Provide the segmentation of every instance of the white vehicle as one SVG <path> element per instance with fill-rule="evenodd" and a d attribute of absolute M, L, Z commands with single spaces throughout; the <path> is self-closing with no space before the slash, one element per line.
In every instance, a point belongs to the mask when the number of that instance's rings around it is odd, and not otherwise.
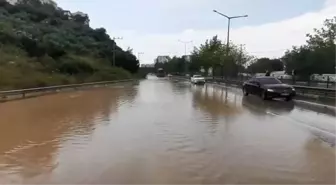
<path fill-rule="evenodd" d="M 265 76 L 267 74 L 265 73 L 257 73 L 253 76 L 258 77 Z"/>
<path fill-rule="evenodd" d="M 196 84 L 204 84 L 205 82 L 205 78 L 200 75 L 193 75 L 191 78 L 191 83 Z"/>

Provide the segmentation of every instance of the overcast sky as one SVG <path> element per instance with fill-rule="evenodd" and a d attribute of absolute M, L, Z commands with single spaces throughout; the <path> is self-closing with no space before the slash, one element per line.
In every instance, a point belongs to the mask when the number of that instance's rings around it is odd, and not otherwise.
<path fill-rule="evenodd" d="M 187 52 L 190 52 L 194 46 L 198 46 L 207 39 L 217 35 L 222 39 L 226 41 L 227 27 L 227 20 L 219 15 L 214 13 L 213 8 L 229 16 L 248 14 L 249 18 L 235 19 L 232 22 L 230 41 L 239 44 L 244 44 L 246 49 L 249 53 L 259 57 L 278 57 L 282 55 L 286 49 L 294 45 L 299 45 L 304 43 L 306 39 L 305 34 L 311 32 L 315 28 L 321 27 L 324 20 L 336 15 L 336 0 L 56 0 L 58 6 L 71 11 L 81 11 L 89 14 L 91 28 L 105 27 L 111 37 L 123 37 L 123 40 L 117 40 L 118 45 L 125 49 L 129 47 L 133 48 L 134 53 L 143 52 L 140 58 L 141 63 L 153 63 L 154 58 L 159 55 L 184 55 L 184 45 L 177 40 L 192 41 L 194 42 L 188 45 Z"/>

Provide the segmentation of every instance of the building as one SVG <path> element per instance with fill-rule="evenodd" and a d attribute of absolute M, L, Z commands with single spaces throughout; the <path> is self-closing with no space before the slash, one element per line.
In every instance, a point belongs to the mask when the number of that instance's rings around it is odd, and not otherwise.
<path fill-rule="evenodd" d="M 154 63 L 165 63 L 169 61 L 170 57 L 168 56 L 158 56 L 154 61 Z"/>
<path fill-rule="evenodd" d="M 184 58 L 185 61 L 190 62 L 191 62 L 191 55 L 183 55 L 182 58 Z"/>
<path fill-rule="evenodd" d="M 88 14 L 78 11 L 71 14 L 74 16 L 78 16 L 77 15 L 79 16 L 86 17 L 88 16 Z"/>
<path fill-rule="evenodd" d="M 154 68 L 154 65 L 156 64 L 141 64 L 140 67 L 143 68 Z"/>

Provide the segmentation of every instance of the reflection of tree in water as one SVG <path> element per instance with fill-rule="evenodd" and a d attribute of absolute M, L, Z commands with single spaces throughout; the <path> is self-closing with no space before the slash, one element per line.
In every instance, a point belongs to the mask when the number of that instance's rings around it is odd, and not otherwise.
<path fill-rule="evenodd" d="M 202 88 L 193 89 L 193 101 L 195 106 L 200 108 L 202 110 L 210 114 L 212 117 L 217 118 L 221 116 L 228 118 L 235 116 L 240 113 L 240 109 L 233 103 L 230 101 L 228 101 L 228 92 L 220 88 L 216 89 L 217 88 L 209 88 L 206 86 Z"/>
<path fill-rule="evenodd" d="M 86 137 L 92 133 L 96 124 L 113 112 L 117 112 L 117 98 L 122 94 L 123 90 L 118 88 L 114 89 L 105 88 L 87 91 L 77 92 L 63 93 L 17 101 L 0 104 L 0 134 L 2 138 L 0 141 L 0 163 L 9 165 L 0 167 L 0 171 L 6 172 L 15 169 L 14 171 L 23 177 L 27 177 L 34 176 L 46 170 L 50 170 L 56 165 L 53 156 L 57 154 L 59 146 L 61 148 L 62 141 L 66 141 L 68 138 L 82 136 Z"/>
<path fill-rule="evenodd" d="M 190 84 L 188 82 L 182 81 L 177 81 L 179 82 L 174 82 L 170 83 L 170 84 L 172 88 L 173 92 L 177 93 L 184 94 L 188 92 L 190 88 Z"/>
<path fill-rule="evenodd" d="M 231 98 L 229 101 L 228 93 L 227 89 L 220 88 L 216 88 L 212 87 L 210 89 L 207 85 L 202 88 L 197 88 L 197 87 L 192 89 L 193 93 L 193 103 L 195 108 L 198 108 L 204 112 L 209 114 L 212 120 L 207 122 L 212 123 L 208 125 L 213 133 L 217 132 L 217 126 L 220 120 L 225 122 L 225 130 L 228 131 L 230 130 L 230 125 L 234 118 L 240 113 L 240 109 L 236 105 L 236 98 L 235 96 L 232 102 Z"/>
<path fill-rule="evenodd" d="M 279 114 L 289 114 L 294 108 L 294 103 L 292 102 L 288 102 L 280 100 L 268 100 L 266 101 L 261 99 L 260 97 L 250 95 L 246 97 L 243 97 L 242 101 L 242 105 L 248 109 L 249 111 L 255 115 L 259 116 L 263 116 L 267 115 L 267 112 L 273 112 Z"/>

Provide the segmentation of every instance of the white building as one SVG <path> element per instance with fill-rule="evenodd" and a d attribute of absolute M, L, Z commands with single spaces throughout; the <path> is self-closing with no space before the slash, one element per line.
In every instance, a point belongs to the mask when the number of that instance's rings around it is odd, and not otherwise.
<path fill-rule="evenodd" d="M 154 65 L 156 64 L 141 64 L 141 66 L 139 67 L 146 68 L 154 68 Z"/>
<path fill-rule="evenodd" d="M 292 79 L 292 75 L 285 74 L 287 73 L 284 71 L 274 71 L 270 73 L 270 76 L 280 79 Z"/>
<path fill-rule="evenodd" d="M 169 61 L 169 56 L 158 56 L 155 60 L 154 62 L 157 63 L 155 62 L 160 63 L 165 63 Z"/>

